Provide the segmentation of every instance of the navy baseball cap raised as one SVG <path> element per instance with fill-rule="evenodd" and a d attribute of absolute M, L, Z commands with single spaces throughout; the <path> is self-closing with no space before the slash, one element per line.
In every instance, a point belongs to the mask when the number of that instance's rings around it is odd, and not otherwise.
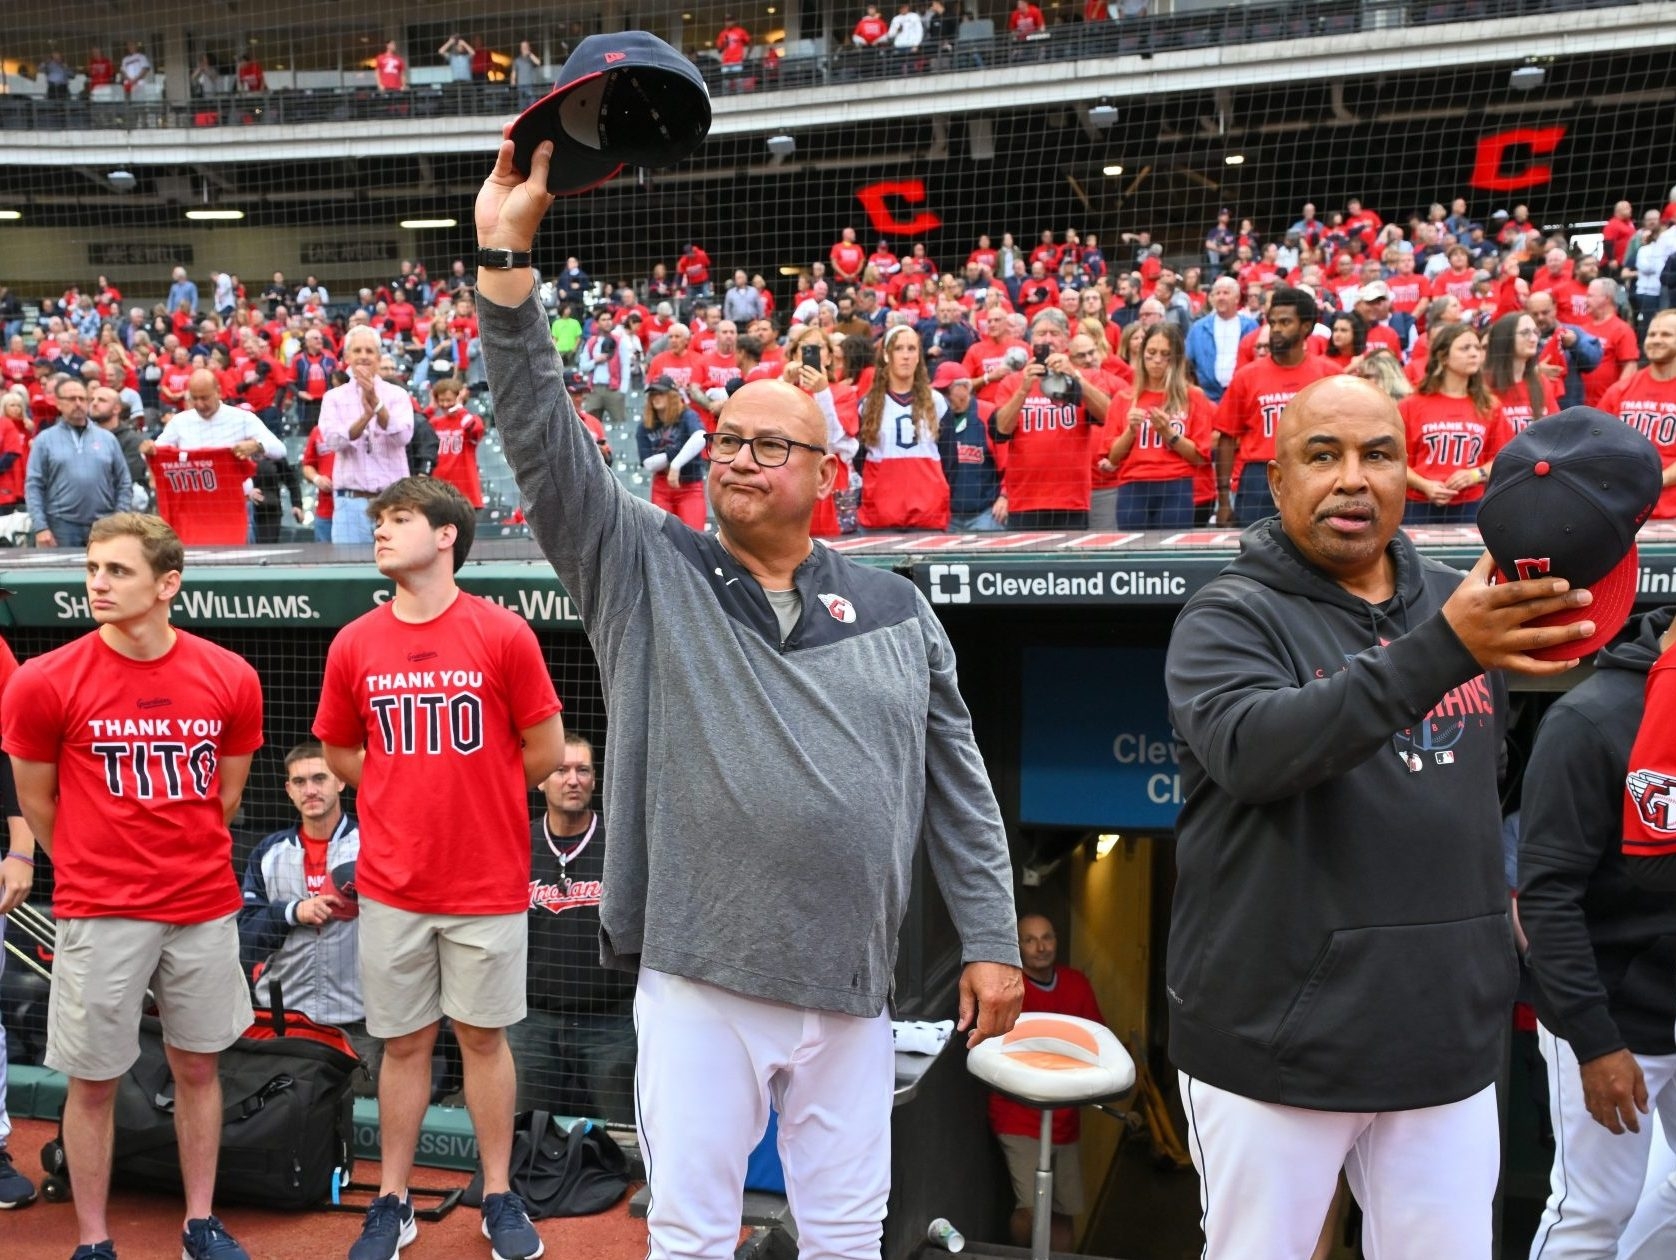
<path fill-rule="evenodd" d="M 1530 653 L 1542 659 L 1565 660 L 1588 656 L 1609 642 L 1622 628 L 1633 606 L 1639 570 L 1635 536 L 1656 505 L 1661 491 L 1661 462 L 1658 452 L 1644 436 L 1614 416 L 1592 408 L 1574 406 L 1530 425 L 1496 454 L 1491 481 L 1480 506 L 1477 521 L 1480 533 L 1496 564 L 1498 582 L 1549 576 L 1567 579 L 1573 589 L 1588 588 L 1594 597 L 1590 605 L 1538 620 L 1532 625 L 1556 625 L 1591 619 L 1597 628 L 1591 637 Z"/>
<path fill-rule="evenodd" d="M 536 147 L 548 139 L 555 145 L 548 183 L 550 192 L 562 194 L 583 192 L 610 179 L 622 166 L 667 167 L 685 158 L 705 140 L 713 117 L 708 91 L 696 67 L 668 44 L 647 32 L 634 30 L 589 36 L 581 41 L 564 64 L 553 91 L 524 111 L 513 124 L 514 166 L 527 174 Z"/>

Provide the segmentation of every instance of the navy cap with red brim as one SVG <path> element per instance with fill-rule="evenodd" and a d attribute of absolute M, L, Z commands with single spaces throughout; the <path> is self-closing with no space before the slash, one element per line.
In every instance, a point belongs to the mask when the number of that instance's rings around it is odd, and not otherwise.
<path fill-rule="evenodd" d="M 546 140 L 554 144 L 547 189 L 556 194 L 577 194 L 606 182 L 625 165 L 659 168 L 674 165 L 698 148 L 708 133 L 712 116 L 709 93 L 696 67 L 664 41 L 643 31 L 627 31 L 586 37 L 565 62 L 554 90 L 524 111 L 511 127 L 515 168 L 527 174 L 536 148 Z"/>

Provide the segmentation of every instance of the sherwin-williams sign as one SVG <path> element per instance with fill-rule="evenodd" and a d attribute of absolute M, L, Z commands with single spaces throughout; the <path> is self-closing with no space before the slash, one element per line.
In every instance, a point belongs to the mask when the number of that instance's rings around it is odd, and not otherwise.
<path fill-rule="evenodd" d="M 1181 800 L 1180 771 L 1175 737 L 1169 721 L 1163 678 L 1165 652 L 1161 649 L 1053 647 L 1028 650 L 1023 667 L 1021 822 L 1108 829 L 1168 830 L 1174 826 Z"/>

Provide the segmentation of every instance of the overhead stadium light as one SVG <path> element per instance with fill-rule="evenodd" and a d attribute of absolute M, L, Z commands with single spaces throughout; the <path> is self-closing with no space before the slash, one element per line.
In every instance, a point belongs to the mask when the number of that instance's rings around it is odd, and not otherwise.
<path fill-rule="evenodd" d="M 17 221 L 22 219 L 21 211 L 13 209 L 0 209 L 0 221 Z"/>
<path fill-rule="evenodd" d="M 786 134 L 780 134 L 769 137 L 766 142 L 766 146 L 771 154 L 777 157 L 788 157 L 796 151 L 796 142 L 794 137 Z"/>
<path fill-rule="evenodd" d="M 137 185 L 137 177 L 131 172 L 125 169 L 119 169 L 109 172 L 106 178 L 108 183 L 112 190 L 121 193 L 131 192 Z"/>
<path fill-rule="evenodd" d="M 415 218 L 400 220 L 399 225 L 402 229 L 413 230 L 440 229 L 450 229 L 457 226 L 457 220 L 453 218 Z"/>
<path fill-rule="evenodd" d="M 1117 164 L 1110 164 L 1102 167 L 1102 174 L 1109 177 L 1115 177 L 1124 174 L 1124 166 Z"/>
<path fill-rule="evenodd" d="M 1225 165 L 1230 166 L 1240 166 L 1244 164 L 1246 160 L 1245 156 L 1241 153 L 1233 153 L 1225 156 L 1224 161 Z"/>
<path fill-rule="evenodd" d="M 1089 109 L 1087 117 L 1090 124 L 1098 128 L 1105 129 L 1114 125 L 1119 118 L 1119 110 L 1107 100 L 1102 99 L 1099 103 Z"/>
<path fill-rule="evenodd" d="M 193 221 L 237 221 L 245 218 L 245 212 L 237 209 L 213 208 L 215 209 L 192 209 L 185 212 L 186 219 Z"/>
<path fill-rule="evenodd" d="M 1514 69 L 1509 76 L 1509 87 L 1521 91 L 1530 91 L 1542 85 L 1546 76 L 1546 71 L 1543 67 L 1535 65 L 1526 65 Z"/>

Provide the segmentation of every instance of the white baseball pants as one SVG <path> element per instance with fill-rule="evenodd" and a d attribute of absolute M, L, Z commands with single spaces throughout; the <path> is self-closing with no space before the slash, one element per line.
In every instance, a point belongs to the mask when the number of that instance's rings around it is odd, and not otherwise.
<path fill-rule="evenodd" d="M 638 1050 L 636 1081 L 637 1125 L 651 1193 L 649 1260 L 731 1260 L 739 1241 L 746 1160 L 766 1130 L 771 1100 L 779 1115 L 778 1144 L 802 1260 L 878 1260 L 890 1177 L 890 1129 L 894 1082 L 894 1052 L 888 1013 L 865 1019 L 743 997 L 717 987 L 641 967 L 635 1001 Z"/>
<path fill-rule="evenodd" d="M 1676 1136 L 1676 1056 L 1635 1056 L 1644 1074 L 1652 1112 L 1640 1120 L 1640 1132 L 1615 1135 L 1593 1119 L 1585 1108 L 1578 1060 L 1569 1044 L 1539 1024 L 1539 1045 L 1546 1067 L 1555 1145 L 1550 1194 L 1530 1251 L 1531 1260 L 1620 1260 L 1620 1241 L 1644 1193 L 1655 1124 L 1663 1128 L 1667 1139 Z M 1637 1248 L 1649 1256 L 1676 1257 L 1676 1215 L 1657 1223 Z"/>
<path fill-rule="evenodd" d="M 1492 1201 L 1500 1173 L 1497 1106 L 1493 1085 L 1459 1102 L 1423 1109 L 1361 1113 L 1317 1111 L 1255 1101 L 1180 1074 L 1180 1087 L 1189 1126 L 1189 1148 L 1200 1177 L 1205 1260 L 1310 1260 L 1343 1168 L 1364 1217 L 1362 1245 L 1367 1260 L 1490 1260 L 1492 1241 Z"/>
<path fill-rule="evenodd" d="M 1671 1222 L 1676 1220 L 1676 1156 L 1662 1126 L 1654 1126 L 1646 1180 L 1635 1212 L 1619 1240 L 1619 1260 L 1668 1260 L 1672 1251 Z"/>

